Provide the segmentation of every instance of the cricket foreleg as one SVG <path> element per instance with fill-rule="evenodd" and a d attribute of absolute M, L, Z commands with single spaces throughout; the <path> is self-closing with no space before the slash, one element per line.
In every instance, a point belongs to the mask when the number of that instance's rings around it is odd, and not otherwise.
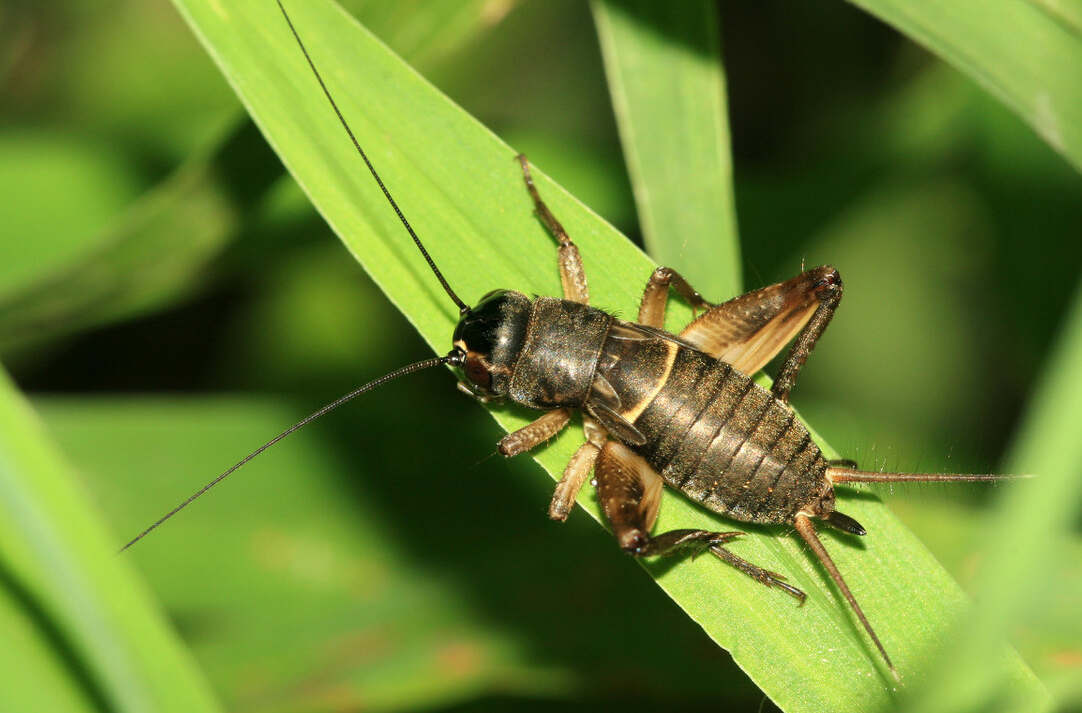
<path fill-rule="evenodd" d="M 559 243 L 558 254 L 559 269 L 565 299 L 584 304 L 589 304 L 589 294 L 587 280 L 581 257 L 576 246 L 563 227 L 543 201 L 534 183 L 526 156 L 521 154 L 515 158 L 520 162 L 527 188 L 534 202 L 536 215 L 553 237 Z"/>
<path fill-rule="evenodd" d="M 763 584 L 784 590 L 802 602 L 806 599 L 803 591 L 786 583 L 783 576 L 752 564 L 728 551 L 723 545 L 744 534 L 740 532 L 714 532 L 703 530 L 674 530 L 654 536 L 648 534 L 656 519 L 662 490 L 662 480 L 643 459 L 620 442 L 608 441 L 597 458 L 595 475 L 599 500 L 621 548 L 636 557 L 688 554 L 694 556 L 707 550 Z"/>
<path fill-rule="evenodd" d="M 583 426 L 587 440 L 575 453 L 566 467 L 563 475 L 556 487 L 549 509 L 549 518 L 559 521 L 565 521 L 575 503 L 578 493 L 586 481 L 607 439 L 605 430 L 593 419 L 584 415 Z"/>
<path fill-rule="evenodd" d="M 511 457 L 527 451 L 552 438 L 568 424 L 571 414 L 567 408 L 548 411 L 531 423 L 503 437 L 498 444 L 499 453 L 507 457 Z"/>

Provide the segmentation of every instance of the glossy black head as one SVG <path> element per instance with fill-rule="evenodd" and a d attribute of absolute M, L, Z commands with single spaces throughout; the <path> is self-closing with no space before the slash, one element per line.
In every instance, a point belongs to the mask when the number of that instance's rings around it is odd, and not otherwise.
<path fill-rule="evenodd" d="M 522 293 L 508 290 L 496 290 L 485 295 L 477 305 L 462 316 L 453 335 L 454 347 L 464 353 L 461 367 L 467 384 L 475 394 L 487 397 L 498 397 L 507 394 L 513 367 L 524 342 L 530 311 L 530 299 Z"/>

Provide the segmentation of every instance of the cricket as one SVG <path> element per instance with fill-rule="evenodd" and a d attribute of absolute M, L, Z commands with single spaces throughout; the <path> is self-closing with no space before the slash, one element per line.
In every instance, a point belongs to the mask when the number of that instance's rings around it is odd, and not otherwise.
<path fill-rule="evenodd" d="M 589 305 L 588 271 L 576 245 L 535 186 L 526 156 L 517 156 L 518 168 L 537 217 L 553 237 L 563 295 L 534 297 L 511 289 L 494 289 L 471 306 L 456 293 L 393 198 L 334 99 L 281 1 L 276 1 L 312 74 L 359 156 L 460 317 L 445 355 L 410 364 L 368 383 L 310 415 L 242 459 L 124 545 L 123 552 L 270 446 L 340 405 L 397 378 L 434 366 L 449 365 L 461 376 L 458 388 L 481 402 L 502 401 L 542 412 L 536 420 L 499 440 L 498 452 L 507 458 L 541 447 L 579 416 L 586 439 L 568 463 L 547 511 L 552 520 L 565 521 L 585 483 L 590 482 L 621 550 L 635 557 L 712 555 L 764 585 L 803 603 L 807 595 L 780 574 L 743 559 L 727 547 L 743 532 L 685 529 L 653 533 L 665 487 L 732 521 L 791 527 L 834 583 L 896 681 L 900 676 L 865 612 L 820 539 L 818 528 L 833 528 L 856 538 L 867 533 L 858 521 L 840 511 L 835 487 L 852 483 L 995 481 L 1011 475 L 894 473 L 860 470 L 853 461 L 828 459 L 788 403 L 801 370 L 841 303 L 844 281 L 833 266 L 816 267 L 786 281 L 754 290 L 719 304 L 711 303 L 674 269 L 659 266 L 648 278 L 634 322 Z M 692 307 L 694 319 L 676 335 L 664 329 L 665 310 L 673 293 Z M 751 377 L 788 348 L 770 388 L 761 387 Z"/>

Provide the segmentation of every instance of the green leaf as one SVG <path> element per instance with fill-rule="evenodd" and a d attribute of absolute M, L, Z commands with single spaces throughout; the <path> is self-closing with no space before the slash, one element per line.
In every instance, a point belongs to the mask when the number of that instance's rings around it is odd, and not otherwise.
<path fill-rule="evenodd" d="M 708 2 L 659 3 L 648 0 L 607 0 L 592 3 L 617 120 L 634 191 L 646 249 L 659 265 L 680 266 L 681 273 L 703 294 L 719 298 L 740 293 L 740 257 L 733 192 L 727 105 L 716 6 Z"/>
<path fill-rule="evenodd" d="M 1082 14 L 1078 4 L 1063 0 L 1036 1 L 1022 0 L 851 0 L 854 4 L 877 16 L 937 54 L 975 81 L 1020 116 L 1042 139 L 1063 156 L 1078 170 L 1082 170 Z"/>
<path fill-rule="evenodd" d="M 559 293 L 552 240 L 533 217 L 512 150 L 436 92 L 337 9 L 322 1 L 291 4 L 294 22 L 363 146 L 455 290 L 469 303 L 496 286 L 549 295 Z M 446 353 L 457 315 L 351 149 L 276 9 L 269 2 L 236 2 L 228 5 L 188 0 L 178 3 L 284 161 L 345 244 L 438 353 Z M 781 707 L 790 710 L 873 710 L 893 706 L 893 682 L 847 608 L 804 549 L 783 528 L 746 528 L 752 533 L 733 550 L 759 564 L 784 573 L 810 596 L 803 607 L 711 559 L 650 564 L 649 569 L 672 598 L 718 642 Z M 828 534 L 823 538 L 901 670 L 904 689 L 918 688 L 926 678 L 925 653 L 936 648 L 968 605 L 964 594 L 916 539 L 876 499 L 851 498 L 845 508 L 872 533 L 860 543 Z M 653 263 L 584 207 L 538 173 L 538 188 L 582 249 L 595 306 L 630 313 Z M 1048 695 L 1013 652 L 998 644 L 997 683 L 1019 709 L 1044 710 Z M 658 527 L 730 528 L 731 524 L 670 493 L 666 497 Z M 537 456 L 550 473 L 559 473 L 579 440 L 571 433 Z M 492 411 L 506 429 L 524 424 L 529 416 L 511 408 Z M 598 518 L 596 503 L 586 495 L 583 506 Z M 687 317 L 687 309 L 674 309 L 674 321 Z"/>
<path fill-rule="evenodd" d="M 74 477 L 46 435 L 39 420 L 15 390 L 4 372 L 0 372 L 0 597 L 0 627 L 6 643 L 0 650 L 0 706 L 7 710 L 213 711 L 218 709 L 204 681 L 170 627 L 132 575 L 129 565 L 114 556 L 111 541 Z"/>

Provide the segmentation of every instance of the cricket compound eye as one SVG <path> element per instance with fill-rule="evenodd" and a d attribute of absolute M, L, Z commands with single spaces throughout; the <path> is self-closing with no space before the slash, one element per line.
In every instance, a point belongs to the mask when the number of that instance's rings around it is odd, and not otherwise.
<path fill-rule="evenodd" d="M 463 370 L 465 376 L 469 383 L 476 387 L 484 393 L 488 393 L 492 378 L 492 374 L 482 355 L 476 352 L 468 352 L 464 361 Z"/>

